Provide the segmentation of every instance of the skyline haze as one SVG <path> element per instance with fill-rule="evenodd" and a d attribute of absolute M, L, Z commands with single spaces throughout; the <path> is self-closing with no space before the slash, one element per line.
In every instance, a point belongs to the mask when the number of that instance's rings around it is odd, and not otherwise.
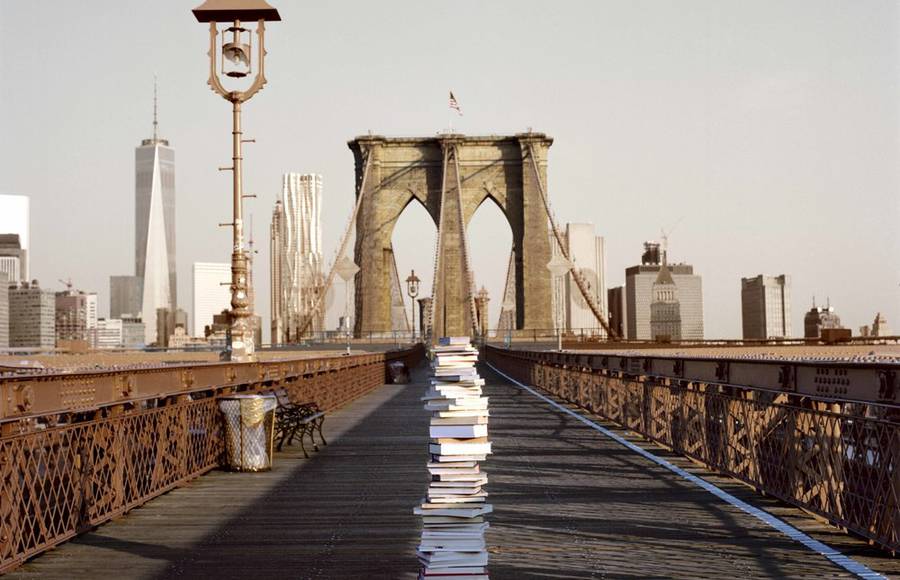
<path fill-rule="evenodd" d="M 256 308 L 268 339 L 269 304 L 268 225 L 284 172 L 323 174 L 322 220 L 325 267 L 329 267 L 354 202 L 353 159 L 346 142 L 359 134 L 429 136 L 449 126 L 467 135 L 544 131 L 556 140 L 549 153 L 549 194 L 558 224 L 591 222 L 606 242 L 606 286 L 623 285 L 626 267 L 640 263 L 641 243 L 669 232 L 671 262 L 688 262 L 702 278 L 706 338 L 741 337 L 741 277 L 787 273 L 792 279 L 792 331 L 798 337 L 814 294 L 821 304 L 829 297 L 845 325 L 855 331 L 881 311 L 895 329 L 900 323 L 900 30 L 898 5 L 888 1 L 857 4 L 823 1 L 737 3 L 571 2 L 552 7 L 538 2 L 427 4 L 410 2 L 301 4 L 275 1 L 284 21 L 267 27 L 266 88 L 243 108 L 246 136 L 245 191 L 259 196 L 246 204 L 262 259 L 255 261 Z M 30 274 L 48 289 L 70 276 L 79 290 L 99 292 L 103 317 L 108 313 L 110 275 L 129 273 L 134 267 L 134 147 L 152 135 L 153 75 L 159 76 L 159 129 L 178 153 L 176 218 L 178 294 L 188 296 L 193 262 L 228 262 L 231 232 L 216 225 L 230 218 L 230 175 L 216 171 L 231 159 L 229 104 L 208 89 L 207 31 L 189 13 L 197 2 L 57 4 L 45 1 L 0 5 L 0 193 L 28 195 L 31 209 Z M 492 327 L 499 313 L 511 234 L 496 205 L 484 204 L 469 229 L 476 286 L 489 289 Z M 414 268 L 423 282 L 420 297 L 430 294 L 434 229 L 422 207 L 412 204 L 400 219 L 393 238 L 401 280 Z M 79 36 L 79 49 L 53 41 L 83 28 L 97 32 Z M 447 90 L 452 89 L 465 116 L 447 109 Z M 344 301 L 327 318 L 332 328 Z"/>

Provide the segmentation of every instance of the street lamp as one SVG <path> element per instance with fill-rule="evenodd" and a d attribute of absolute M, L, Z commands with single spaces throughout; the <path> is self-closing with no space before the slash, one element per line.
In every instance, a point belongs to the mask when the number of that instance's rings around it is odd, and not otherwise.
<path fill-rule="evenodd" d="M 199 22 L 209 23 L 210 37 L 210 72 L 208 82 L 213 91 L 232 103 L 232 129 L 233 165 L 223 169 L 233 171 L 233 220 L 231 224 L 233 229 L 230 328 L 230 343 L 226 348 L 227 356 L 234 361 L 253 360 L 255 349 L 252 324 L 253 308 L 248 289 L 248 272 L 247 257 L 243 249 L 242 190 L 242 144 L 241 105 L 265 86 L 264 59 L 266 53 L 264 45 L 265 21 L 281 21 L 278 11 L 263 0 L 208 0 L 192 11 Z M 252 38 L 251 30 L 242 26 L 242 22 L 256 22 L 257 48 L 256 65 L 257 69 L 251 85 L 245 91 L 227 90 L 223 85 L 221 75 L 237 81 L 253 75 Z M 223 25 L 221 42 L 219 38 L 219 23 Z"/>
<path fill-rule="evenodd" d="M 478 318 L 477 325 L 478 332 L 480 336 L 482 344 L 486 343 L 486 341 L 488 334 L 488 312 L 489 294 L 486 288 L 484 286 L 477 292 L 475 297 L 476 309 L 476 313 Z"/>
<path fill-rule="evenodd" d="M 572 264 L 565 257 L 556 254 L 547 265 L 548 270 L 550 271 L 553 279 L 554 293 L 556 298 L 554 308 L 554 315 L 557 337 L 557 350 L 562 351 L 560 308 L 562 301 L 559 280 L 569 272 L 572 268 Z"/>
<path fill-rule="evenodd" d="M 415 275 L 414 268 L 409 277 L 406 279 L 408 296 L 411 298 L 412 330 L 412 341 L 415 342 L 416 335 L 415 316 L 416 297 L 418 296 L 419 291 L 420 279 Z"/>
<path fill-rule="evenodd" d="M 347 340 L 346 354 L 350 355 L 350 332 L 349 313 L 350 291 L 350 282 L 359 270 L 359 268 L 348 256 L 343 256 L 335 266 L 336 273 L 343 279 L 345 286 L 345 296 L 344 319 L 344 323 Z"/>

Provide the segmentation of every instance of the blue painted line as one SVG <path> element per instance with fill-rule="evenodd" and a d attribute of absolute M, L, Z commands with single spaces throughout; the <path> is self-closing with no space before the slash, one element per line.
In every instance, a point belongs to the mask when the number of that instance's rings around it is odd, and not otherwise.
<path fill-rule="evenodd" d="M 745 502 L 705 480 L 692 474 L 660 457 L 628 441 L 619 435 L 581 415 L 561 405 L 555 401 L 507 375 L 489 363 L 485 363 L 494 371 L 516 385 L 561 411 L 575 418 L 632 451 L 704 489 L 720 499 L 734 506 L 761 521 L 811 550 L 822 555 L 841 568 L 861 578 L 868 579 L 886 579 L 886 577 L 819 541 L 769 513 Z"/>

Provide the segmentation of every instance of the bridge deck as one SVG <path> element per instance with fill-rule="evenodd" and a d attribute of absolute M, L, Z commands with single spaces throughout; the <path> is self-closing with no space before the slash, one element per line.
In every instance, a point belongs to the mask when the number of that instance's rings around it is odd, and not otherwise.
<path fill-rule="evenodd" d="M 22 566 L 12 578 L 95 578 L 106 572 L 121 578 L 161 578 L 178 577 L 415 578 L 418 520 L 410 512 L 427 484 L 424 471 L 427 418 L 419 403 L 423 382 L 408 386 L 385 386 L 329 417 L 326 432 L 331 444 L 307 461 L 295 451 L 278 455 L 274 471 L 257 475 L 214 472 Z M 842 577 L 844 571 L 787 537 L 493 375 L 485 369 L 493 417 L 490 431 L 496 452 L 487 463 L 494 514 L 489 535 L 492 578 L 691 577 Z M 782 516 L 871 566 L 896 572 L 897 561 L 875 555 L 860 543 L 732 483 L 711 476 L 712 481 Z"/>

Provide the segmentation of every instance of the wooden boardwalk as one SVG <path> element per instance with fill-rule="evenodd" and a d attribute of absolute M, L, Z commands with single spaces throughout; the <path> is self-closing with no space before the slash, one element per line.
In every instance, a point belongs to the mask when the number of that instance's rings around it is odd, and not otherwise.
<path fill-rule="evenodd" d="M 257 475 L 215 472 L 37 558 L 9 576 L 17 579 L 144 578 L 416 578 L 415 547 L 420 526 L 411 509 L 427 487 L 425 469 L 428 419 L 418 399 L 425 387 L 420 369 L 417 384 L 383 387 L 329 417 L 325 426 L 331 444 L 307 460 L 295 451 L 277 455 L 275 470 Z M 490 501 L 496 506 L 488 536 L 492 579 L 520 578 L 849 577 L 841 568 L 757 520 L 607 438 L 485 370 L 492 411 L 491 435 L 495 451 L 488 463 Z M 770 510 L 875 569 L 897 573 L 897 561 L 879 555 L 862 544 L 773 501 L 760 498 L 746 488 L 696 469 L 654 447 L 645 446 L 753 503 Z"/>

